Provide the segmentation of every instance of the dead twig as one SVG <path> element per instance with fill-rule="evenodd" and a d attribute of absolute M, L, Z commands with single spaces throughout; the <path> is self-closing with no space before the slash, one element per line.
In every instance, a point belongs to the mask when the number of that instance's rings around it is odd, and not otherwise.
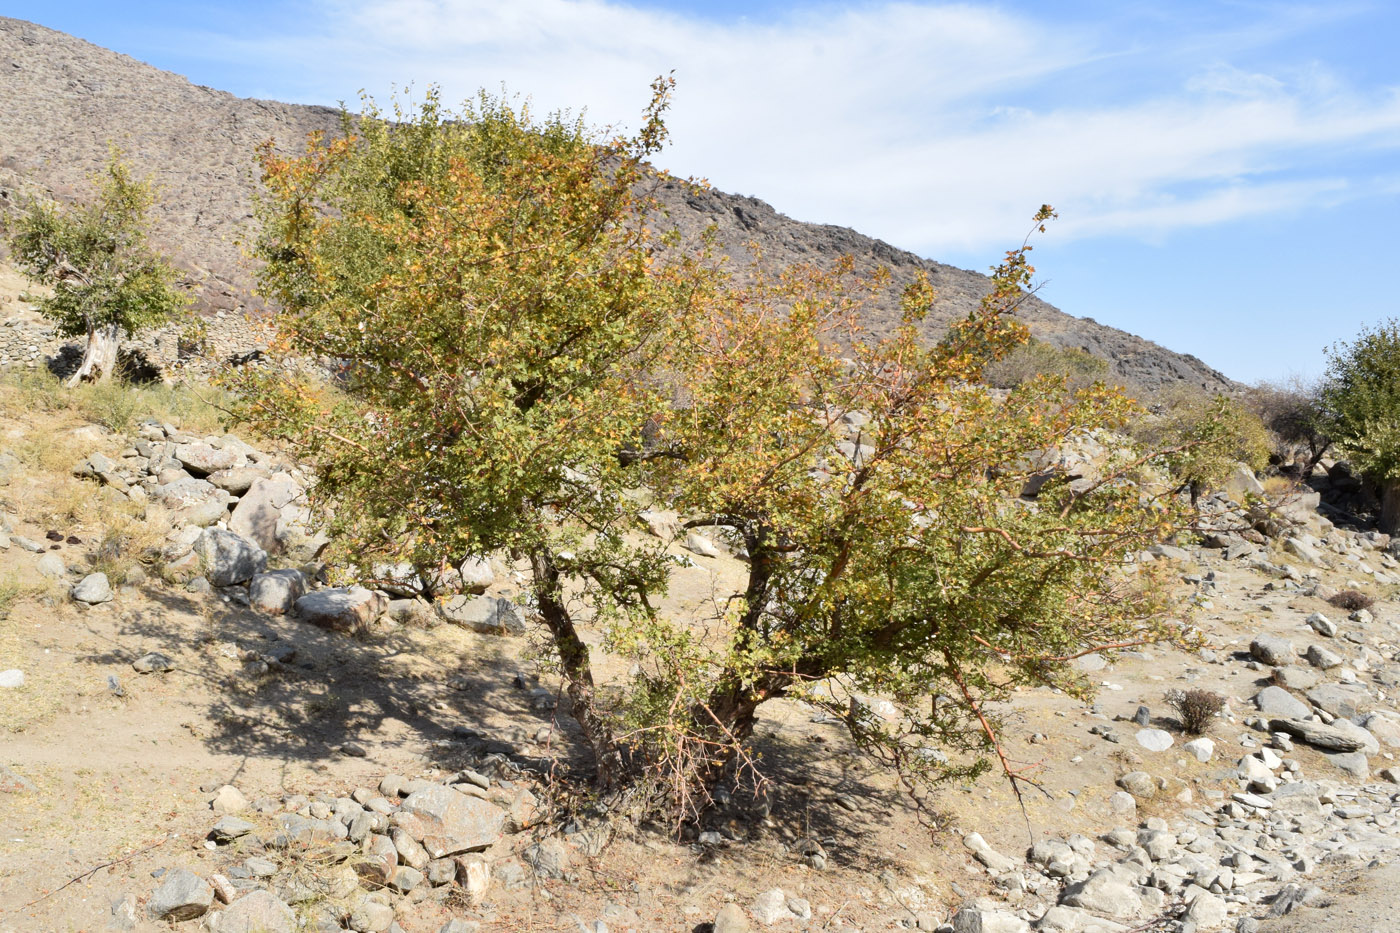
<path fill-rule="evenodd" d="M 20 909 L 23 910 L 42 902 L 55 895 L 70 886 L 89 877 L 102 870 L 123 864 L 141 855 L 160 847 L 170 840 L 171 836 L 166 836 L 156 842 L 137 850 L 122 857 L 96 866 L 73 877 L 57 888 L 23 905 Z"/>

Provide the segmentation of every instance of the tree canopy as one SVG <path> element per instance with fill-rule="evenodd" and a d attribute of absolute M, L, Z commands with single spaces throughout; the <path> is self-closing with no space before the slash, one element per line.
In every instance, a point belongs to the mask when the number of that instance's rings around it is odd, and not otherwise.
<path fill-rule="evenodd" d="M 1371 329 L 1365 329 L 1350 342 L 1338 342 L 1327 352 L 1328 366 L 1320 392 L 1320 402 L 1331 439 L 1382 492 L 1381 530 L 1390 533 L 1400 532 L 1400 322 L 1391 319 Z"/>
<path fill-rule="evenodd" d="M 675 814 L 695 814 L 717 782 L 752 773 L 749 741 L 761 704 L 784 697 L 805 699 L 839 714 L 863 747 L 915 781 L 977 775 L 995 758 L 1008 773 L 1022 773 L 997 742 L 995 703 L 1027 683 L 1087 690 L 1069 660 L 1182 632 L 1165 621 L 1166 593 L 1135 555 L 1177 525 L 1184 501 L 1152 476 L 1161 459 L 1138 450 L 1122 432 L 1139 410 L 1118 391 L 1098 384 L 1071 391 L 1060 374 L 1028 377 L 1003 394 L 986 390 L 985 371 L 1028 338 L 1015 313 L 1033 276 L 1026 245 L 1007 253 L 985 302 L 931 345 L 915 329 L 933 297 L 926 281 L 904 293 L 905 324 L 885 339 L 861 331 L 862 304 L 886 277 L 857 274 L 850 260 L 731 277 L 704 246 L 686 248 L 670 235 L 646 190 L 657 179 L 647 162 L 664 143 L 669 82 L 659 81 L 637 135 L 607 138 L 560 114 L 542 118 L 484 93 L 461 114 L 448 113 L 435 95 L 392 122 L 370 107 L 337 139 L 313 138 L 305 155 L 289 159 L 264 149 L 261 254 L 288 353 L 337 361 L 335 390 L 285 369 L 242 375 L 247 417 L 315 457 L 319 498 L 332 504 L 346 560 L 406 559 L 425 571 L 498 550 L 528 569 L 528 608 L 550 638 L 574 716 L 593 751 L 600 788 L 655 790 Z M 638 503 L 676 512 L 681 529 L 717 535 L 742 560 L 746 582 L 706 619 L 672 617 L 657 607 L 680 557 L 671 542 L 642 533 Z M 633 662 L 624 680 L 596 681 L 596 650 Z M 900 712 L 887 718 L 871 713 L 870 696 L 891 697 Z M 601 647 L 589 648 L 579 626 L 601 632 Z M 1093 450 L 1091 469 L 1070 452 Z"/>
<path fill-rule="evenodd" d="M 150 225 L 148 213 L 156 198 L 151 184 L 136 178 L 115 149 L 100 177 L 95 198 L 67 206 L 37 198 L 14 223 L 10 242 L 16 263 L 32 280 L 53 287 L 52 294 L 38 301 L 39 312 L 56 323 L 60 335 L 88 337 L 83 362 L 70 381 L 109 378 L 116 363 L 119 339 L 165 321 L 186 307 L 187 297 L 176 288 L 177 272 L 149 242 Z"/>

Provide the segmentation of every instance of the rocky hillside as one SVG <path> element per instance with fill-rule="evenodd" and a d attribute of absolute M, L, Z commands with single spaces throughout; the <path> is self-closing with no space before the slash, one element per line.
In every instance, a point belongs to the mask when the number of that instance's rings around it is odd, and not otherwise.
<path fill-rule="evenodd" d="M 249 291 L 251 275 L 239 243 L 247 236 L 255 181 L 251 154 L 257 144 L 270 138 L 293 148 L 310 132 L 338 128 L 336 110 L 234 97 L 64 34 L 23 21 L 0 17 L 0 199 L 12 201 L 22 192 L 45 190 L 64 198 L 81 192 L 88 177 L 104 163 L 110 142 L 120 146 L 141 171 L 154 177 L 165 193 L 159 238 L 189 273 L 206 311 L 257 307 Z M 908 281 L 921 269 L 929 273 L 941 297 L 926 325 L 932 335 L 973 306 L 989 285 L 983 275 L 930 261 L 844 228 L 803 223 L 784 216 L 760 200 L 713 191 L 696 192 L 677 183 L 662 190 L 672 221 L 691 238 L 713 222 L 725 251 L 743 257 L 751 241 L 761 246 L 767 263 L 831 258 L 850 252 L 865 266 L 887 265 L 897 285 Z M 1036 336 L 1060 346 L 1083 348 L 1110 361 L 1120 379 L 1147 389 L 1182 383 L 1220 390 L 1231 382 L 1193 356 L 1173 352 L 1125 332 L 1066 314 L 1037 299 L 1025 306 L 1024 316 Z M 897 288 L 871 313 L 870 329 L 878 334 L 897 320 Z"/>

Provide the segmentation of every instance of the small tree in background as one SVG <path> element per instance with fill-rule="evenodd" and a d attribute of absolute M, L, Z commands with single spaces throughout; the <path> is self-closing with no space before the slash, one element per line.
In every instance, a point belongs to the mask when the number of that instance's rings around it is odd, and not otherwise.
<path fill-rule="evenodd" d="M 40 314 L 53 321 L 61 335 L 87 337 L 81 365 L 66 383 L 70 387 L 84 381 L 105 381 L 111 377 L 117 361 L 121 338 L 164 322 L 185 308 L 189 299 L 175 287 L 178 272 L 148 243 L 149 225 L 147 214 L 155 198 L 151 184 L 134 178 L 130 169 L 113 150 L 94 200 L 67 206 L 37 200 L 13 222 L 11 245 L 16 263 L 29 278 L 54 290 L 38 303 Z"/>
<path fill-rule="evenodd" d="M 1400 323 L 1392 319 L 1371 330 L 1364 330 L 1351 342 L 1338 342 L 1327 352 L 1328 366 L 1320 393 L 1321 406 L 1333 440 L 1381 492 L 1381 509 L 1378 522 L 1380 530 L 1389 534 L 1400 533 Z"/>
<path fill-rule="evenodd" d="M 1131 429 L 1139 441 L 1162 452 L 1161 460 L 1172 480 L 1190 494 L 1193 504 L 1202 493 L 1219 487 L 1239 462 L 1256 471 L 1266 466 L 1270 447 L 1268 433 L 1260 419 L 1240 401 L 1224 395 L 1211 395 L 1193 388 L 1166 392 L 1154 416 L 1138 420 Z"/>
<path fill-rule="evenodd" d="M 862 747 L 915 781 L 978 775 L 994 756 L 1008 775 L 1022 774 L 998 742 L 995 705 L 1022 684 L 1052 684 L 1085 693 L 1068 660 L 1180 632 L 1161 621 L 1167 598 L 1148 568 L 1128 566 L 1129 557 L 1173 530 L 1183 513 L 1182 497 L 1138 483 L 1155 461 L 1123 439 L 1088 482 L 1046 481 L 1034 502 L 1018 498 L 1043 453 L 1096 429 L 1121 430 L 1138 412 L 1130 400 L 1103 385 L 1072 392 L 1057 374 L 1027 378 L 1000 398 L 986 389 L 985 370 L 1027 339 L 1014 315 L 1031 277 L 1026 245 L 1008 254 L 984 303 L 930 347 L 916 329 L 933 296 L 925 281 L 906 292 L 904 324 L 888 339 L 872 340 L 859 329 L 863 301 L 885 277 L 858 278 L 850 262 L 756 273 L 738 288 L 701 252 L 686 254 L 657 230 L 646 162 L 662 145 L 669 82 L 660 82 L 637 136 L 603 140 L 562 116 L 542 120 L 484 95 L 460 118 L 445 112 L 433 93 L 417 111 L 389 122 L 371 108 L 337 141 L 313 138 L 305 157 L 286 159 L 263 150 L 263 285 L 278 304 L 284 346 L 293 353 L 343 362 L 342 392 L 331 394 L 286 368 L 243 374 L 247 418 L 315 458 L 320 499 L 334 506 L 336 546 L 347 561 L 408 560 L 423 571 L 502 549 L 528 569 L 525 599 L 551 642 L 572 713 L 596 761 L 595 784 L 694 816 L 718 782 L 744 770 L 759 709 L 773 699 L 800 697 L 840 715 Z M 664 543 L 640 533 L 635 510 L 642 489 L 694 529 L 724 530 L 741 542 L 746 581 L 707 618 L 673 618 L 657 608 L 677 562 Z M 599 651 L 634 663 L 626 677 L 600 682 L 594 662 Z M 870 715 L 865 694 L 893 697 L 904 712 L 889 722 Z M 962 753 L 949 762 L 925 753 L 934 745 Z M 601 648 L 589 647 L 580 626 L 602 634 Z"/>
<path fill-rule="evenodd" d="M 1290 446 L 1301 445 L 1307 448 L 1307 459 L 1296 466 L 1298 478 L 1306 478 L 1332 447 L 1327 420 L 1321 406 L 1320 386 L 1297 378 L 1278 383 L 1260 383 L 1250 388 L 1244 396 L 1245 403 L 1282 444 Z"/>

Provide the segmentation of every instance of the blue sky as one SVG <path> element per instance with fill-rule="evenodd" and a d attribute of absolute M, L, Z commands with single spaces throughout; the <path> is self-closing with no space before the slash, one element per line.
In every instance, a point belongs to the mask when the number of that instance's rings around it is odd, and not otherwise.
<path fill-rule="evenodd" d="M 1046 298 L 1061 307 L 1195 354 L 1234 378 L 1249 381 L 1321 373 L 1324 347 L 1399 311 L 1392 240 L 1400 194 L 1400 4 L 1249 2 L 776 3 L 573 0 L 325 0 L 117 4 L 8 1 L 3 12 L 56 28 L 236 94 L 315 103 L 354 101 L 362 87 L 384 101 L 394 85 L 439 83 L 449 99 L 464 99 L 481 85 L 529 94 L 542 109 L 586 107 L 595 122 L 625 124 L 640 112 L 651 76 L 674 68 L 679 85 L 671 123 L 674 145 L 658 161 L 679 173 L 705 176 L 722 189 L 759 196 L 798 219 L 847 225 L 938 260 L 983 270 L 1020 240 L 1037 205 L 1048 201 L 1062 213 L 1034 253 Z"/>

